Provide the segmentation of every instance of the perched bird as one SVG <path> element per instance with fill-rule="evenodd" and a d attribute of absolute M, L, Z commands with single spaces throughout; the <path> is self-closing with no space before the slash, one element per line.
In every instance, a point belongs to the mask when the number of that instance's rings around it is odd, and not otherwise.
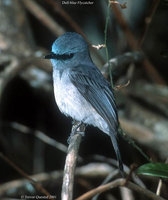
<path fill-rule="evenodd" d="M 56 102 L 61 112 L 67 116 L 69 116 L 75 120 L 81 122 L 88 125 L 92 125 L 98 128 L 110 136 L 119 164 L 119 168 L 122 174 L 123 170 L 123 165 L 117 141 L 118 125 L 118 115 L 112 88 L 109 83 L 103 76 L 99 70 L 94 64 L 90 56 L 89 52 L 88 45 L 84 39 L 81 35 L 73 32 L 67 32 L 61 36 L 56 39 L 52 46 L 52 53 L 44 57 L 47 59 L 50 59 L 53 66 L 53 71 L 54 93 Z"/>

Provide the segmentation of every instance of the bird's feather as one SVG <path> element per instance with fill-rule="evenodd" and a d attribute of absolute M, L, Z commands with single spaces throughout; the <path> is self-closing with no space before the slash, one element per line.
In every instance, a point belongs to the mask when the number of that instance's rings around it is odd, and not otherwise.
<path fill-rule="evenodd" d="M 94 108 L 99 114 L 107 123 L 110 129 L 115 133 L 117 131 L 118 127 L 118 121 L 117 110 L 115 102 L 113 93 L 108 82 L 107 82 L 99 71 L 89 66 L 80 66 L 79 70 L 76 70 L 76 66 L 73 70 L 72 68 L 70 73 L 71 74 L 69 74 L 71 82 L 73 83 L 81 94 Z M 89 72 L 87 71 L 87 67 L 90 67 Z M 85 70 L 81 70 L 84 69 L 85 67 Z"/>
<path fill-rule="evenodd" d="M 111 138 L 119 163 L 120 170 L 123 171 L 123 166 L 117 141 L 118 119 L 117 110 L 112 90 L 109 84 L 104 78 L 100 72 L 94 65 L 92 66 L 81 66 L 81 65 L 75 67 L 71 69 L 71 71 L 69 75 L 71 81 L 78 90 L 83 97 L 88 101 L 101 117 L 105 120 L 109 127 L 109 133 L 108 133 Z"/>

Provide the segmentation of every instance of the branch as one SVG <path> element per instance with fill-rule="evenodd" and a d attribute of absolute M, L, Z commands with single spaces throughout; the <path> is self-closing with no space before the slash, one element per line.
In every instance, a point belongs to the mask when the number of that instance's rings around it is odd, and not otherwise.
<path fill-rule="evenodd" d="M 163 182 L 162 183 L 162 179 L 160 179 L 158 185 L 156 193 L 156 195 L 160 195 Z"/>
<path fill-rule="evenodd" d="M 112 71 L 118 70 L 119 68 L 123 68 L 127 65 L 133 63 L 135 63 L 142 62 L 144 58 L 144 54 L 141 52 L 136 51 L 134 52 L 128 52 L 122 55 L 116 57 L 109 60 L 109 62 L 104 65 L 101 70 L 102 74 L 107 78 L 107 77 L 109 73 L 109 69 L 108 68 L 110 63 L 110 67 Z"/>
<path fill-rule="evenodd" d="M 145 19 L 145 24 L 143 32 L 138 42 L 138 46 L 141 47 L 144 41 L 146 35 L 148 31 L 150 23 L 151 23 L 154 13 L 155 13 L 158 6 L 160 2 L 160 0 L 153 0 L 153 3 L 149 14 Z"/>
<path fill-rule="evenodd" d="M 15 122 L 11 123 L 12 128 L 13 128 L 20 131 L 22 133 L 27 134 L 31 134 L 33 135 L 40 140 L 45 143 L 55 148 L 60 150 L 61 151 L 65 153 L 67 152 L 67 147 L 63 144 L 48 136 L 44 133 L 42 131 L 36 130 L 35 131 L 30 128 L 29 127 L 22 124 L 16 123 L 18 122 Z"/>
<path fill-rule="evenodd" d="M 113 178 L 117 175 L 119 174 L 119 169 L 115 169 L 117 170 L 113 170 L 105 179 L 106 180 L 102 180 L 104 181 L 100 184 L 102 185 L 106 184 L 110 181 L 113 179 L 111 178 Z M 99 196 L 100 193 L 96 194 L 92 199 L 93 200 L 97 200 Z"/>
<path fill-rule="evenodd" d="M 31 13 L 37 18 L 46 26 L 55 34 L 56 34 L 56 36 L 62 35 L 65 31 L 59 24 L 58 25 L 54 19 L 53 21 L 53 18 L 48 15 L 45 10 L 34 1 L 32 0 L 26 1 L 28 0 L 22 0 L 25 6 L 30 12 Z"/>
<path fill-rule="evenodd" d="M 120 10 L 117 5 L 111 4 L 111 7 L 115 16 L 118 21 L 118 22 L 122 29 L 127 39 L 129 46 L 134 50 L 142 50 L 140 49 L 139 49 L 138 44 L 136 40 L 127 23 Z M 165 81 L 163 79 L 159 74 L 155 68 L 150 61 L 146 58 L 145 58 L 143 62 L 144 67 L 150 78 L 154 79 L 152 80 L 159 84 L 166 85 Z"/>
<path fill-rule="evenodd" d="M 81 141 L 82 135 L 81 133 L 85 134 L 84 133 L 85 129 L 86 128 L 78 123 L 77 125 L 73 125 L 71 134 L 70 139 L 70 143 L 68 149 L 66 160 L 65 162 L 64 173 L 62 189 L 61 197 L 62 195 L 62 200 L 72 200 L 73 196 L 73 192 L 74 176 L 77 159 L 79 147 Z"/>
<path fill-rule="evenodd" d="M 42 187 L 42 185 L 37 182 L 33 179 L 26 173 L 21 169 L 17 166 L 10 160 L 4 155 L 1 153 L 0 154 L 0 158 L 2 159 L 7 163 L 13 168 L 21 175 L 31 182 L 34 187 L 39 191 L 48 197 L 48 199 L 54 200 L 46 189 Z"/>
<path fill-rule="evenodd" d="M 75 199 L 76 200 L 85 200 L 90 198 L 99 193 L 102 193 L 109 190 L 120 186 L 123 187 L 123 186 L 128 188 L 139 193 L 144 195 L 145 196 L 154 200 L 167 200 L 163 198 L 159 196 L 158 196 L 154 193 L 135 184 L 129 181 L 128 181 L 126 185 L 125 184 L 125 179 L 118 179 L 116 180 L 111 182 L 107 184 L 103 185 L 91 190 L 83 195 Z"/>
<path fill-rule="evenodd" d="M 86 178 L 93 179 L 99 177 L 104 178 L 113 172 L 113 174 L 114 176 L 114 172 L 116 172 L 119 170 L 114 171 L 114 169 L 111 165 L 104 163 L 97 162 L 95 163 L 90 163 L 80 167 L 76 168 L 76 170 L 75 175 L 78 177 L 88 179 Z M 11 198 L 19 195 L 20 194 L 27 194 L 29 193 L 27 185 L 29 184 L 29 181 L 26 179 L 20 178 L 22 179 L 14 180 L 4 183 L 0 184 L 0 198 L 6 196 L 10 193 L 10 195 L 9 195 Z M 45 186 L 61 184 L 61 181 L 60 181 L 63 177 L 63 171 L 57 170 L 59 171 L 45 172 L 44 172 L 36 174 L 30 176 L 31 179 L 35 180 L 40 183 L 43 187 Z"/>
<path fill-rule="evenodd" d="M 100 162 L 100 161 L 104 163 L 109 163 L 111 165 L 116 167 L 117 169 L 118 165 L 118 162 L 116 160 L 109 158 L 99 155 L 94 155 L 93 159 Z M 141 187 L 146 188 L 146 187 L 140 178 L 133 172 L 132 174 L 131 172 L 131 177 L 134 182 Z M 126 165 L 124 163 L 124 172 L 129 175 L 130 173 L 130 168 Z"/>
<path fill-rule="evenodd" d="M 49 62 L 46 62 L 43 60 L 36 57 L 30 56 L 22 59 L 18 59 L 17 57 L 10 55 L 8 61 L 10 62 L 0 74 L 0 99 L 1 101 L 1 96 L 3 92 L 3 91 L 7 84 L 21 72 L 27 68 L 28 66 L 33 64 L 38 66 L 40 68 L 48 72 L 51 71 L 50 68 L 49 64 L 46 64 Z M 1 54 L 0 59 L 4 57 Z"/>
<path fill-rule="evenodd" d="M 54 0 L 45 0 L 48 4 L 52 6 L 53 10 L 63 17 L 74 30 L 79 33 L 86 39 L 87 39 L 85 34 L 83 32 L 79 25 L 73 20 L 69 14 L 65 11 L 61 5 L 61 4 Z"/>

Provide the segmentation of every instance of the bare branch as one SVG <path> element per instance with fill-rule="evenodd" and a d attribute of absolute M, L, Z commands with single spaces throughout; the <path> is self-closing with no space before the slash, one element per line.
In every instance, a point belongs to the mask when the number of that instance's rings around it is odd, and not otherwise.
<path fill-rule="evenodd" d="M 53 32 L 58 36 L 63 34 L 65 31 L 60 25 L 56 23 L 57 22 L 53 20 L 53 18 L 48 15 L 45 10 L 34 1 L 32 0 L 26 1 L 28 0 L 21 0 L 23 1 L 26 8 L 37 18 L 46 26 Z"/>
<path fill-rule="evenodd" d="M 128 80 L 127 83 L 126 83 L 122 85 L 118 85 L 114 87 L 114 90 L 119 90 L 126 87 L 130 84 L 130 80 Z"/>
<path fill-rule="evenodd" d="M 140 50 L 138 46 L 138 43 L 135 38 L 126 21 L 120 10 L 117 5 L 111 4 L 111 7 L 116 18 L 124 33 L 127 39 L 129 46 L 134 50 Z M 149 77 L 153 79 L 153 81 L 154 81 L 159 84 L 166 85 L 165 81 L 163 79 L 152 64 L 146 57 L 143 62 L 144 67 L 146 71 L 149 75 Z"/>
<path fill-rule="evenodd" d="M 157 195 L 159 196 L 161 191 L 162 185 L 162 180 L 160 178 L 157 189 L 156 194 Z"/>
<path fill-rule="evenodd" d="M 97 45 L 92 45 L 92 47 L 98 50 L 106 47 L 106 45 L 104 44 L 99 44 Z"/>
<path fill-rule="evenodd" d="M 66 153 L 67 151 L 67 147 L 61 143 L 57 141 L 52 138 L 51 138 L 41 131 L 37 130 L 34 131 L 32 130 L 28 127 L 22 124 L 16 123 L 18 122 L 13 122 L 12 124 L 11 122 L 12 128 L 16 128 L 15 129 L 20 131 L 25 134 L 32 134 L 40 140 L 49 145 L 54 147 L 54 148 L 58 149 L 63 152 Z"/>
<path fill-rule="evenodd" d="M 135 184 L 129 181 L 128 180 L 127 185 L 123 185 L 125 184 L 125 179 L 118 179 L 109 183 L 98 187 L 92 190 L 91 190 L 83 195 L 75 199 L 76 200 L 85 200 L 90 198 L 99 193 L 103 193 L 104 192 L 120 186 L 123 186 L 128 188 L 139 193 L 144 195 L 145 196 L 154 200 L 167 200 L 163 198 L 159 196 L 158 196 L 154 193 Z"/>
<path fill-rule="evenodd" d="M 151 22 L 155 12 L 156 12 L 156 10 L 160 2 L 160 0 L 153 0 L 152 6 L 149 14 L 145 19 L 145 24 L 143 32 L 138 42 L 138 46 L 141 47 L 144 41 L 144 40 L 149 28 L 149 26 Z"/>
<path fill-rule="evenodd" d="M 77 159 L 79 146 L 81 141 L 82 135 L 83 133 L 84 135 L 85 127 L 86 126 L 79 126 L 80 124 L 79 122 L 77 125 L 73 125 L 72 130 L 69 147 L 68 148 L 67 156 L 66 158 L 64 170 L 64 174 L 63 181 L 62 190 L 61 197 L 62 195 L 62 200 L 72 200 L 73 196 L 73 192 L 74 176 Z"/>
<path fill-rule="evenodd" d="M 135 51 L 133 52 L 129 52 L 125 53 L 122 55 L 116 57 L 109 60 L 109 62 L 104 65 L 101 70 L 102 74 L 107 78 L 107 77 L 109 73 L 109 67 L 108 69 L 109 63 L 112 71 L 113 71 L 117 69 L 122 68 L 129 64 L 134 63 L 143 62 L 144 56 L 145 55 L 141 52 Z"/>
<path fill-rule="evenodd" d="M 117 1 L 113 0 L 110 0 L 111 5 L 112 4 L 116 4 L 121 5 L 119 6 L 123 9 L 127 8 L 126 4 L 128 3 L 126 2 L 125 2 L 122 4 Z"/>
<path fill-rule="evenodd" d="M 47 70 L 45 71 L 50 71 L 49 69 L 49 65 L 46 64 L 48 63 L 43 60 L 32 56 L 27 57 L 23 59 L 18 59 L 18 58 L 14 56 L 10 56 L 9 62 L 11 63 L 0 73 L 0 99 L 4 89 L 9 82 L 21 72 L 28 67 L 28 66 L 33 64 L 38 66 L 38 67 Z"/>
<path fill-rule="evenodd" d="M 53 199 L 49 193 L 46 189 L 42 187 L 42 185 L 37 182 L 33 179 L 26 173 L 21 169 L 17 166 L 10 160 L 4 155 L 1 153 L 0 154 L 0 158 L 2 159 L 7 163 L 13 168 L 21 175 L 31 182 L 34 187 L 39 191 L 45 195 L 50 199 L 53 200 Z"/>
<path fill-rule="evenodd" d="M 110 174 L 111 178 L 114 178 L 115 175 L 119 174 L 118 168 L 116 171 L 111 165 L 104 163 L 97 162 L 95 163 L 90 163 L 86 165 L 76 168 L 76 170 L 75 174 L 77 177 L 84 178 L 95 178 L 100 177 L 104 178 Z M 2 184 L 0 184 L 0 198 L 7 195 L 5 194 L 9 193 L 9 191 L 13 191 L 14 192 L 10 192 L 10 198 L 11 197 L 18 195 L 21 190 L 23 194 L 26 194 L 28 189 L 27 184 L 28 186 L 29 182 L 27 179 L 20 178 L 22 179 L 14 180 L 10 181 Z M 44 172 L 36 174 L 30 176 L 31 179 L 35 180 L 44 186 L 50 184 L 55 185 L 58 180 L 62 179 L 63 175 L 63 171 L 62 170 L 60 171 Z"/>

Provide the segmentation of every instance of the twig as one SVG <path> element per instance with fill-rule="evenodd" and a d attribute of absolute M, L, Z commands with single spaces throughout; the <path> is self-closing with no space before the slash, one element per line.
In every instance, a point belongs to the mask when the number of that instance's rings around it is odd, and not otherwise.
<path fill-rule="evenodd" d="M 1 153 L 0 154 L 0 158 L 2 159 L 7 163 L 13 168 L 21 175 L 31 182 L 34 187 L 39 191 L 48 197 L 49 199 L 54 200 L 46 189 L 41 186 L 41 184 L 40 184 L 34 180 L 26 173 L 10 160 L 4 155 Z"/>
<path fill-rule="evenodd" d="M 117 1 L 113 0 L 110 0 L 111 5 L 112 4 L 116 4 L 121 5 L 119 6 L 123 9 L 127 8 L 127 5 L 126 7 L 127 2 L 122 3 L 122 4 Z"/>
<path fill-rule="evenodd" d="M 129 189 L 125 187 L 120 187 L 121 196 L 122 200 L 135 200 L 135 198 L 134 198 L 132 190 Z"/>
<path fill-rule="evenodd" d="M 114 176 L 118 172 L 113 169 L 115 168 L 111 166 L 111 165 L 104 162 L 105 163 L 99 162 L 92 162 L 90 163 L 89 163 L 83 166 L 76 168 L 76 170 L 75 174 L 80 177 L 90 178 L 94 179 L 93 178 L 101 177 L 104 178 L 108 176 L 110 174 Z M 118 173 L 119 175 L 119 170 Z M 112 173 L 113 172 L 115 173 Z"/>
<path fill-rule="evenodd" d="M 162 179 L 159 179 L 159 181 L 158 186 L 156 191 L 156 195 L 159 195 L 160 197 L 161 190 L 163 183 Z M 168 157 L 165 162 L 167 165 L 168 161 Z"/>
<path fill-rule="evenodd" d="M 67 148 L 68 150 L 67 146 L 46 135 L 46 134 L 41 131 L 37 130 L 33 130 L 30 128 L 22 124 L 20 124 L 16 122 L 12 122 L 11 124 L 12 128 L 13 128 L 20 131 L 21 132 L 25 134 L 31 134 L 46 144 L 47 144 L 65 153 L 67 153 Z M 83 158 L 79 156 L 78 159 L 79 162 L 82 162 Z"/>
<path fill-rule="evenodd" d="M 54 33 L 56 34 L 56 36 L 62 35 L 65 31 L 60 25 L 56 23 L 57 22 L 53 20 L 53 18 L 48 15 L 45 10 L 34 1 L 32 0 L 26 1 L 28 0 L 21 0 L 23 1 L 26 8 L 37 18 L 46 26 Z"/>
<path fill-rule="evenodd" d="M 128 43 L 132 49 L 137 50 L 138 50 L 137 42 L 127 23 L 125 19 L 117 5 L 116 5 L 112 3 L 111 2 L 111 7 L 116 18 L 124 33 L 127 39 Z"/>
<path fill-rule="evenodd" d="M 122 55 L 116 57 L 109 60 L 110 68 L 112 72 L 119 69 L 124 68 L 128 65 L 132 63 L 134 63 L 143 62 L 144 56 L 145 55 L 141 52 L 136 51 L 134 52 L 129 52 L 125 53 Z M 108 62 L 102 67 L 101 71 L 103 75 L 107 78 L 108 76 Z"/>
<path fill-rule="evenodd" d="M 106 47 L 105 44 L 100 44 L 96 45 L 92 45 L 92 47 L 98 50 Z"/>
<path fill-rule="evenodd" d="M 126 186 L 129 181 L 130 179 L 131 181 L 131 178 L 133 171 L 137 168 L 136 164 L 132 164 L 130 168 L 130 170 L 128 176 L 126 178 L 124 186 L 125 184 Z"/>
<path fill-rule="evenodd" d="M 120 10 L 117 5 L 111 4 L 111 7 L 117 20 L 123 31 L 127 39 L 128 43 L 133 50 L 140 50 L 138 46 L 138 44 L 136 40 L 127 23 Z M 150 78 L 152 78 L 156 83 L 164 85 L 166 84 L 162 77 L 159 74 L 155 68 L 150 61 L 146 58 L 145 58 L 143 62 L 144 67 Z"/>
<path fill-rule="evenodd" d="M 151 22 L 153 17 L 160 2 L 160 0 L 153 0 L 153 3 L 149 14 L 145 19 L 145 24 L 144 29 L 140 38 L 139 39 L 138 43 L 138 47 L 141 47 L 144 41 L 145 37 L 147 33 Z"/>
<path fill-rule="evenodd" d="M 157 189 L 156 194 L 157 195 L 159 196 L 161 192 L 162 184 L 162 179 L 160 179 L 158 185 Z"/>
<path fill-rule="evenodd" d="M 12 123 L 11 124 L 12 128 L 13 128 L 20 131 L 25 134 L 31 134 L 38 138 L 40 140 L 49 145 L 54 147 L 54 148 L 58 149 L 63 152 L 66 153 L 67 153 L 67 147 L 61 143 L 59 142 L 58 142 L 52 138 L 51 138 L 44 133 L 38 130 L 32 131 L 34 130 L 32 130 L 28 127 L 22 124 L 16 123 L 18 122 L 14 122 Z"/>
<path fill-rule="evenodd" d="M 119 170 L 117 169 L 115 170 L 106 177 L 105 180 L 102 180 L 104 181 L 100 184 L 103 185 L 107 183 L 111 180 L 112 180 L 113 177 L 119 174 Z M 93 197 L 92 200 L 97 200 L 99 196 L 99 193 Z"/>
<path fill-rule="evenodd" d="M 114 89 L 114 90 L 118 91 L 116 90 L 120 90 L 126 87 L 130 84 L 130 80 L 128 80 L 127 83 L 120 85 L 115 86 Z"/>
<path fill-rule="evenodd" d="M 117 161 L 113 159 L 109 158 L 99 155 L 94 155 L 94 160 L 100 161 L 106 163 L 108 163 L 112 165 L 117 167 L 118 165 Z M 142 181 L 139 177 L 134 174 L 136 173 L 132 173 L 132 177 L 131 177 L 134 182 L 141 187 L 146 188 L 146 187 Z M 131 173 L 130 172 L 130 168 L 124 164 L 124 172 L 127 174 Z"/>
<path fill-rule="evenodd" d="M 79 122 L 77 125 L 73 125 L 72 130 L 73 135 L 71 135 L 70 142 L 68 149 L 67 155 L 65 163 L 64 172 L 63 182 L 61 196 L 62 196 L 62 200 L 72 200 L 73 196 L 73 192 L 74 176 L 77 159 L 79 146 L 81 141 L 82 136 L 81 132 L 84 133 L 85 129 L 84 125 L 79 127 Z"/>
<path fill-rule="evenodd" d="M 0 74 L 0 100 L 4 89 L 9 82 L 21 72 L 31 64 L 37 65 L 38 67 L 43 69 L 44 70 L 48 72 L 50 71 L 48 67 L 47 69 L 47 62 L 44 61 L 44 60 L 31 56 L 27 57 L 23 59 L 19 59 L 16 57 L 11 55 L 10 58 L 10 63 Z"/>
<path fill-rule="evenodd" d="M 0 198 L 4 196 L 10 192 L 10 196 L 12 197 L 18 195 L 21 190 L 23 195 L 23 193 L 27 194 L 28 193 L 28 189 L 27 185 L 29 184 L 29 180 L 21 178 L 22 179 L 14 180 L 1 184 L 0 187 Z M 47 185 L 52 183 L 52 184 L 61 179 L 63 175 L 63 172 L 61 171 L 52 171 L 54 172 L 45 173 L 41 173 L 33 175 L 30 176 L 30 178 L 37 181 L 38 183 L 39 181 L 41 185 Z"/>
<path fill-rule="evenodd" d="M 111 87 L 113 88 L 113 79 L 111 71 L 110 63 L 109 58 L 109 54 L 107 44 L 107 37 L 108 27 L 110 15 L 110 0 L 108 3 L 106 14 L 105 28 L 104 31 L 104 41 L 105 47 L 106 59 L 108 71 L 108 75 L 109 73 Z"/>
<path fill-rule="evenodd" d="M 55 12 L 56 12 L 62 16 L 75 31 L 79 33 L 86 39 L 87 39 L 85 34 L 83 32 L 79 25 L 74 21 L 68 13 L 64 10 L 60 4 L 60 3 L 57 2 L 53 0 L 45 0 L 47 3 L 51 5 Z"/>
<path fill-rule="evenodd" d="M 1 100 L 2 93 L 4 89 L 7 84 L 17 73 L 17 72 L 21 70 L 21 65 L 19 65 L 19 63 L 18 59 L 17 59 L 13 56 L 11 56 L 9 61 L 10 63 L 0 74 L 0 98 Z"/>
<path fill-rule="evenodd" d="M 118 179 L 116 180 L 111 182 L 107 184 L 103 185 L 91 190 L 83 195 L 75 199 L 76 200 L 85 200 L 90 198 L 99 193 L 102 193 L 111 189 L 121 186 L 123 186 L 125 182 L 125 179 Z M 163 198 L 159 196 L 158 196 L 154 193 L 135 184 L 129 181 L 126 186 L 123 187 L 126 187 L 132 190 L 144 195 L 145 196 L 154 200 L 167 200 Z"/>
<path fill-rule="evenodd" d="M 113 174 L 114 176 L 114 172 L 116 173 L 118 169 L 114 171 L 113 170 L 115 169 L 110 165 L 105 163 L 95 162 L 97 163 L 90 163 L 80 167 L 76 168 L 76 170 L 75 174 L 77 177 L 86 178 L 91 178 L 93 179 L 99 177 L 103 178 L 107 176 L 113 171 Z M 10 196 L 12 197 L 19 193 L 19 191 L 22 191 L 22 193 L 28 193 L 28 189 L 27 184 L 30 182 L 26 179 L 20 178 L 22 179 L 14 180 L 10 181 L 2 184 L 0 184 L 0 198 L 6 194 L 10 192 Z M 49 173 L 44 172 L 37 174 L 31 175 L 30 178 L 37 181 L 38 182 L 44 186 L 45 185 L 54 185 L 59 182 L 60 183 L 61 183 L 60 179 L 62 179 L 63 175 L 63 171 L 53 171 L 51 172 L 47 172 Z"/>

